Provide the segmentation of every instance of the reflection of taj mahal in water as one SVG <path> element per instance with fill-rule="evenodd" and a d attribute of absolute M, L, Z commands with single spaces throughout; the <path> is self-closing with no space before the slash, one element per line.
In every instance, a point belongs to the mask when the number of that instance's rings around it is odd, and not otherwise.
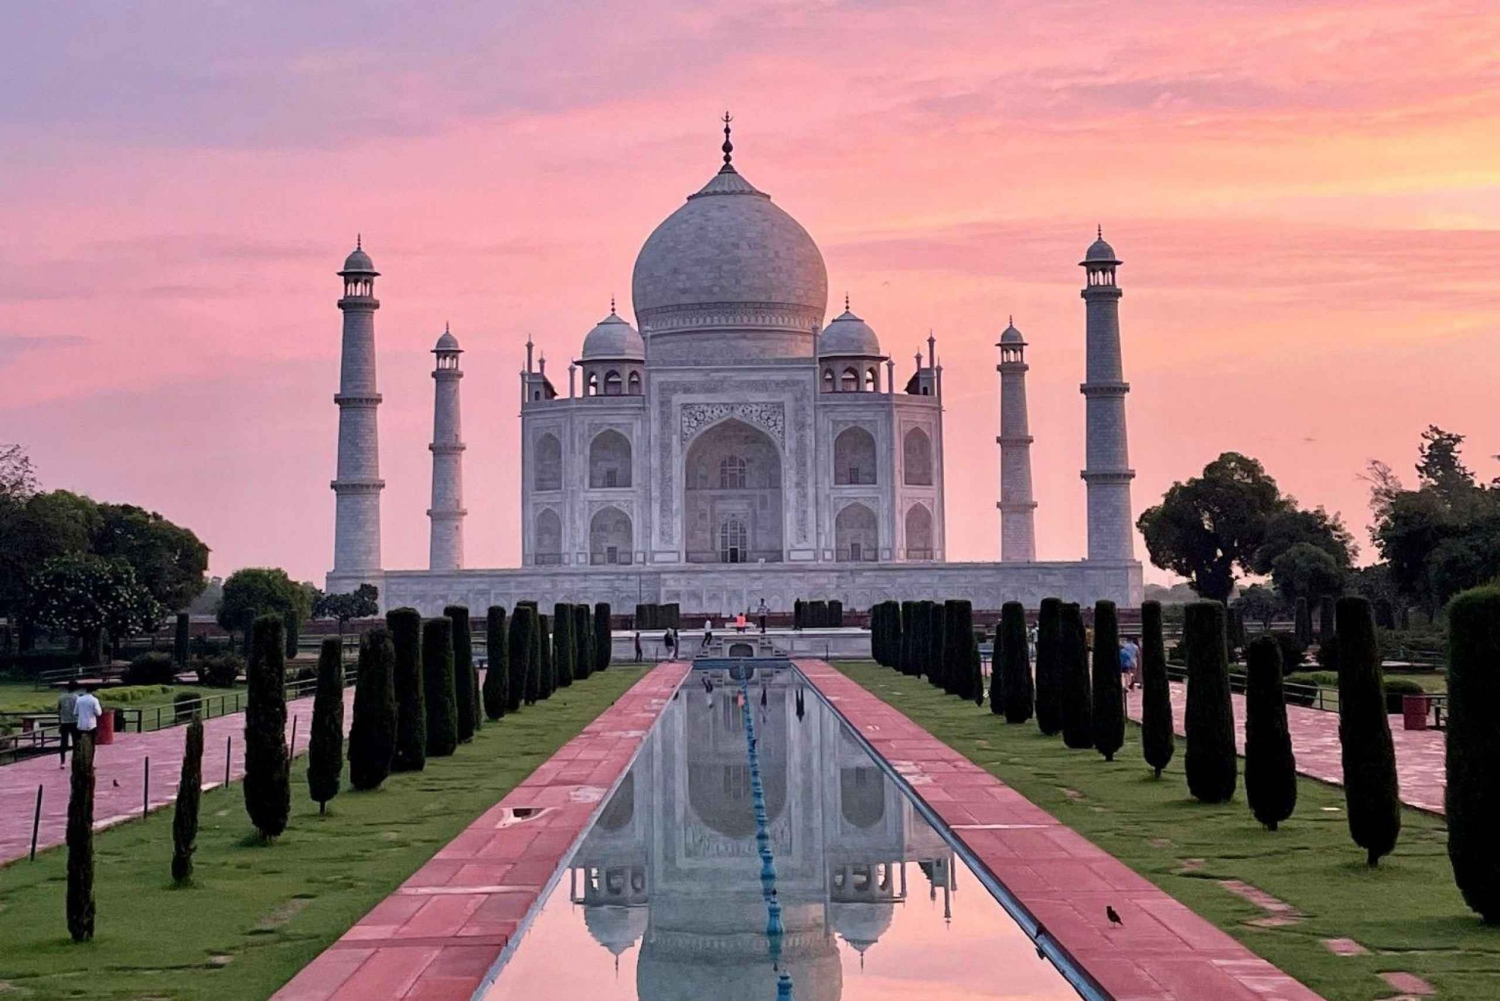
<path fill-rule="evenodd" d="M 344 319 L 334 566 L 327 587 L 342 592 L 365 580 L 379 585 L 385 605 L 410 604 L 431 615 L 454 601 L 478 608 L 517 601 L 609 601 L 619 610 L 643 601 L 678 602 L 684 611 L 730 612 L 766 603 L 779 612 L 800 597 L 838 598 L 855 610 L 889 598 L 968 598 L 983 609 L 1017 598 L 1035 607 L 1043 596 L 1139 603 L 1142 570 L 1134 555 L 1116 276 L 1119 261 L 1102 236 L 1085 253 L 1087 447 L 1088 559 L 1075 563 L 1036 560 L 1024 340 L 1013 324 L 1000 335 L 1000 563 L 949 563 L 944 497 L 943 372 L 930 334 L 908 375 L 849 304 L 825 325 L 829 283 L 821 251 L 804 227 L 737 172 L 726 122 L 723 166 L 650 234 L 637 256 L 631 285 L 635 327 L 613 309 L 587 333 L 563 383 L 528 344 L 520 383 L 521 447 L 515 471 L 521 498 L 521 568 L 473 571 L 464 564 L 460 341 L 448 331 L 436 343 L 430 559 L 427 571 L 387 571 L 382 565 L 374 333 L 376 269 L 360 246 L 342 269 Z"/>

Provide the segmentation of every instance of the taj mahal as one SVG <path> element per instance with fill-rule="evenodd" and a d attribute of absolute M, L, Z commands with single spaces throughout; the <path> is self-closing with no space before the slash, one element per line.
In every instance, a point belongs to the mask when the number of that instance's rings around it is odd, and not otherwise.
<path fill-rule="evenodd" d="M 931 334 L 902 367 L 845 296 L 842 312 L 827 321 L 829 280 L 813 236 L 736 168 L 726 115 L 721 167 L 646 238 L 633 267 L 633 324 L 614 307 L 584 336 L 576 360 L 551 374 L 528 338 L 518 382 L 521 567 L 471 570 L 465 563 L 460 343 L 447 329 L 433 347 L 435 389 L 429 567 L 424 570 L 385 569 L 381 555 L 375 325 L 377 270 L 361 242 L 341 269 L 343 326 L 333 567 L 326 580 L 330 593 L 374 583 L 385 608 L 408 604 L 431 616 L 448 604 L 513 606 L 517 600 L 610 602 L 619 610 L 644 602 L 677 602 L 683 611 L 722 614 L 758 607 L 784 612 L 799 598 L 838 599 L 854 610 L 891 598 L 968 598 L 979 609 L 1018 599 L 1033 608 L 1047 595 L 1085 603 L 1105 598 L 1132 605 L 1142 600 L 1142 568 L 1135 558 L 1118 307 L 1117 257 L 1101 233 L 1084 255 L 1086 456 L 1087 559 L 1051 562 L 1036 559 L 1024 339 L 1013 323 L 999 335 L 1000 562 L 949 563 L 944 510 L 943 371 Z"/>

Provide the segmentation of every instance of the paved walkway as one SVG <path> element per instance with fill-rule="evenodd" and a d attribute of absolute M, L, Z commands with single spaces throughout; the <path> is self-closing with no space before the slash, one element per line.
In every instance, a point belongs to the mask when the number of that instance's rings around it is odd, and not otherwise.
<path fill-rule="evenodd" d="M 516 935 L 618 777 L 625 771 L 647 733 L 690 667 L 684 662 L 667 662 L 655 668 L 501 800 L 466 829 L 273 996 L 273 1001 L 372 1001 L 378 999 L 469 1001 L 508 942 Z"/>
<path fill-rule="evenodd" d="M 144 733 L 116 734 L 114 744 L 96 747 L 95 830 L 99 830 L 141 816 L 145 799 L 146 759 L 150 760 L 149 809 L 155 810 L 175 802 L 184 749 L 185 726 Z M 71 768 L 60 768 L 57 754 L 45 754 L 0 767 L 0 865 L 28 855 L 38 785 L 44 789 L 38 851 L 64 843 Z M 205 791 L 223 784 L 227 749 L 231 757 L 231 780 L 243 777 L 243 712 L 206 720 L 202 772 Z M 288 702 L 288 729 L 297 718 L 295 754 L 306 750 L 312 713 L 313 697 Z M 353 687 L 345 692 L 345 729 L 352 721 Z"/>
<path fill-rule="evenodd" d="M 933 736 L 856 683 L 822 661 L 797 660 L 806 676 L 901 775 L 1041 924 L 1027 932 L 1060 945 L 1118 1001 L 1317 1001 L 1319 996 L 1248 949 Z M 1115 927 L 1106 917 L 1106 907 L 1113 907 L 1124 923 Z"/>
<path fill-rule="evenodd" d="M 1412 807 L 1439 814 L 1444 814 L 1445 762 L 1445 731 L 1407 731 L 1402 728 L 1400 716 L 1390 717 L 1402 801 Z M 1343 777 L 1337 713 L 1288 704 L 1288 724 L 1299 773 L 1330 783 L 1342 785 Z M 1175 729 L 1179 735 L 1183 734 L 1186 691 L 1184 683 L 1174 682 L 1170 685 Z M 1236 729 L 1236 748 L 1243 755 L 1244 744 L 1245 698 L 1236 693 L 1232 698 Z M 1141 713 L 1141 691 L 1128 692 L 1128 711 L 1131 718 L 1138 721 Z"/>

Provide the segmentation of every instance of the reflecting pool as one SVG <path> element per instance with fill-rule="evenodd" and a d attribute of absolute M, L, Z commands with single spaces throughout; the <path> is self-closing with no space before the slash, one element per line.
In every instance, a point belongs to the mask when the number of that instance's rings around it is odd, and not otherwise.
<path fill-rule="evenodd" d="M 684 682 L 537 915 L 483 996 L 488 1001 L 582 998 L 591 1001 L 772 1001 L 789 990 L 798 1001 L 1012 998 L 1076 999 L 1078 995 L 1029 940 L 845 725 L 792 670 L 750 672 L 749 679 L 732 679 L 726 671 L 698 669 Z"/>

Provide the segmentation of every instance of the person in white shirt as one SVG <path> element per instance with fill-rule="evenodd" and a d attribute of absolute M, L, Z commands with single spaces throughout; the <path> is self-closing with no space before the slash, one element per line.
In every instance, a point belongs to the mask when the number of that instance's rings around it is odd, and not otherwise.
<path fill-rule="evenodd" d="M 101 705 L 91 689 L 87 689 L 76 699 L 75 708 L 78 734 L 80 738 L 86 734 L 91 741 L 96 731 L 99 717 L 104 713 Z"/>

